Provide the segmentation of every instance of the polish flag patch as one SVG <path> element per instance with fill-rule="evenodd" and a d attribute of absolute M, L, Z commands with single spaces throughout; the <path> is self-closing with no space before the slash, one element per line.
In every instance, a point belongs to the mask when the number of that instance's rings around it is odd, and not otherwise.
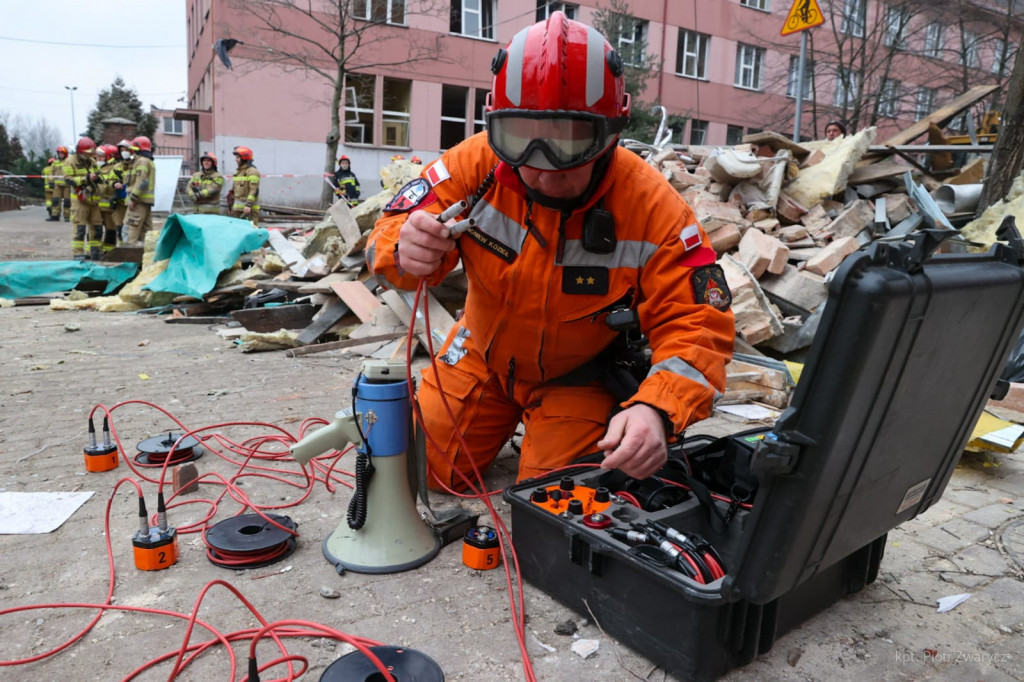
<path fill-rule="evenodd" d="M 425 172 L 425 176 L 430 182 L 432 186 L 436 186 L 441 182 L 450 178 L 450 174 L 442 160 L 436 160 Z"/>
<path fill-rule="evenodd" d="M 680 235 L 680 239 L 682 242 L 686 251 L 689 251 L 701 245 L 702 241 L 698 225 L 695 223 L 683 228 Z"/>

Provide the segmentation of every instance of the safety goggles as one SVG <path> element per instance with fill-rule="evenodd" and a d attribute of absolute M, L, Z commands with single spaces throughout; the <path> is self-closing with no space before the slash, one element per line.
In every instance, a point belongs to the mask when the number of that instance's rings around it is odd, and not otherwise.
<path fill-rule="evenodd" d="M 563 170 L 581 166 L 599 157 L 614 141 L 626 124 L 627 118 L 610 118 L 581 112 L 501 110 L 486 114 L 489 143 L 496 155 L 503 161 L 514 167 L 526 166 L 543 170 Z"/>

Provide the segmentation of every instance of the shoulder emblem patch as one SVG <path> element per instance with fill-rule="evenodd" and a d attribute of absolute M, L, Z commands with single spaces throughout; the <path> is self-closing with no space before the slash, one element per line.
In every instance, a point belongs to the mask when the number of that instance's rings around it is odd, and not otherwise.
<path fill-rule="evenodd" d="M 436 195 L 432 192 L 430 183 L 425 178 L 415 178 L 401 188 L 398 192 L 384 208 L 385 212 L 403 213 L 429 205 L 437 200 Z"/>
<path fill-rule="evenodd" d="M 695 302 L 699 304 L 707 304 L 719 310 L 725 311 L 730 307 L 732 299 L 723 270 L 718 264 L 700 267 L 694 270 L 691 276 L 691 281 Z"/>
<path fill-rule="evenodd" d="M 689 251 L 701 245 L 702 241 L 699 228 L 696 222 L 692 224 L 684 227 L 680 234 L 680 239 L 683 244 L 686 251 Z"/>

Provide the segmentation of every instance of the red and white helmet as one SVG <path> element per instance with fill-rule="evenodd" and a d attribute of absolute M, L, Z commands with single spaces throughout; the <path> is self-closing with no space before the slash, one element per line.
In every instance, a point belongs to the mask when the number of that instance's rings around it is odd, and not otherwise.
<path fill-rule="evenodd" d="M 81 137 L 78 141 L 76 147 L 76 153 L 81 154 L 92 154 L 96 147 L 95 141 L 88 137 Z"/>
<path fill-rule="evenodd" d="M 515 167 L 524 165 L 543 170 L 559 170 L 580 166 L 599 157 L 612 147 L 628 120 L 630 103 L 623 76 L 624 68 L 621 58 L 599 31 L 592 27 L 569 19 L 561 12 L 554 12 L 546 21 L 537 23 L 519 32 L 505 49 L 500 50 L 492 62 L 493 86 L 485 107 L 490 146 L 501 160 Z"/>

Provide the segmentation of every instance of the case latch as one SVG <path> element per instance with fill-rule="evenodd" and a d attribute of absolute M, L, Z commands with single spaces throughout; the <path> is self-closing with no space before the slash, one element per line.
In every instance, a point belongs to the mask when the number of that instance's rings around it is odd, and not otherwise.
<path fill-rule="evenodd" d="M 753 475 L 759 479 L 765 476 L 786 474 L 792 471 L 796 464 L 802 447 L 794 443 L 779 440 L 777 434 L 768 432 L 752 452 L 750 469 Z"/>

